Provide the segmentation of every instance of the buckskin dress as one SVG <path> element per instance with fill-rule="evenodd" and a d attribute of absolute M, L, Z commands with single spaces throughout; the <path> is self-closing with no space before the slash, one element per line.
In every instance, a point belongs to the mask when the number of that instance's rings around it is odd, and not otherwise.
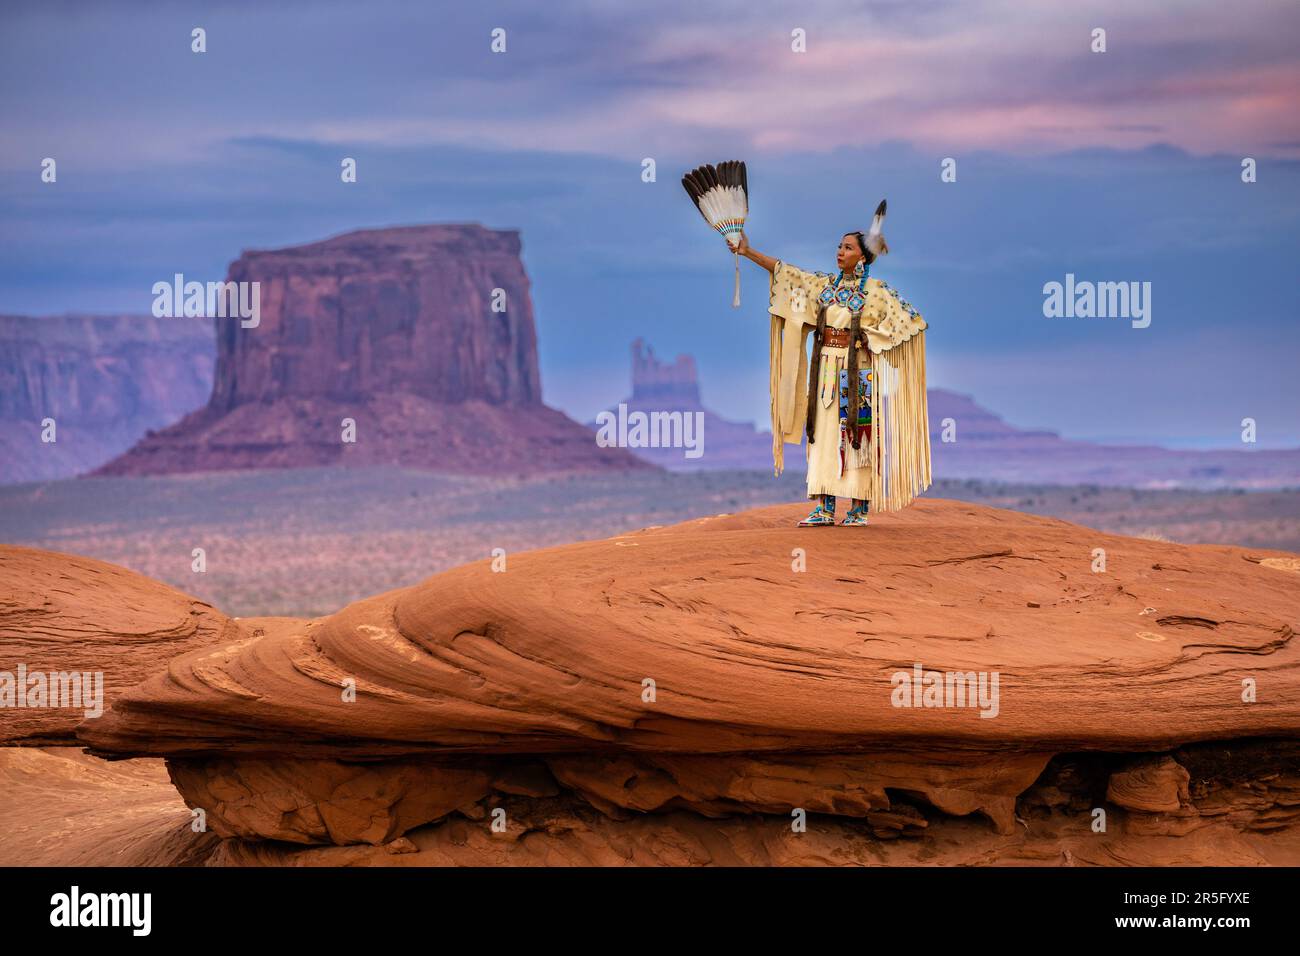
<path fill-rule="evenodd" d="M 859 373 L 861 441 L 859 449 L 853 449 L 848 429 L 848 348 L 823 345 L 815 395 L 814 440 L 806 446 L 808 497 L 826 494 L 869 500 L 873 511 L 888 511 L 904 507 L 930 483 L 930 450 L 925 381 L 925 319 L 885 282 L 868 278 L 859 326 L 867 347 L 859 347 Z M 837 279 L 833 274 L 807 272 L 777 260 L 770 279 L 770 373 L 774 463 L 776 475 L 784 468 L 784 443 L 798 444 L 805 439 L 809 396 L 807 338 L 815 332 L 820 295 Z M 827 329 L 850 329 L 851 313 L 847 306 L 833 300 L 826 308 Z M 848 279 L 842 284 L 857 289 L 856 280 Z"/>

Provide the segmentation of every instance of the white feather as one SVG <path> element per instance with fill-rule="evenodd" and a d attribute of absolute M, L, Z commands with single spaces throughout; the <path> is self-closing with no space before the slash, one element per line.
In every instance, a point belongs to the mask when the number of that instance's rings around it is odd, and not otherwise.
<path fill-rule="evenodd" d="M 715 186 L 701 196 L 699 206 L 712 225 L 721 231 L 724 226 L 743 220 L 747 217 L 747 198 L 743 189 L 738 186 Z M 732 247 L 738 246 L 739 238 L 734 232 L 723 233 Z"/>
<path fill-rule="evenodd" d="M 865 237 L 865 243 L 868 249 L 873 255 L 878 257 L 888 252 L 888 246 L 882 234 L 882 226 L 885 217 L 885 213 L 878 213 L 874 216 L 870 227 Z"/>

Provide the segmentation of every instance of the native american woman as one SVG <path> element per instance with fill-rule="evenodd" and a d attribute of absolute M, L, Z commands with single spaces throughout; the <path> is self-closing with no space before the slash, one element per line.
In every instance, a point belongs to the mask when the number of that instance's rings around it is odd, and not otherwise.
<path fill-rule="evenodd" d="M 836 497 L 852 499 L 842 525 L 865 525 L 872 501 L 878 511 L 898 510 L 908 504 L 931 483 L 931 467 L 925 369 L 925 320 L 887 284 L 869 275 L 871 263 L 888 250 L 878 229 L 885 210 L 882 202 L 870 233 L 847 232 L 838 244 L 836 273 L 807 272 L 754 250 L 742 232 L 736 252 L 767 270 L 770 274 L 770 387 L 775 475 L 784 467 L 784 443 L 800 444 L 806 434 L 807 494 L 817 505 L 800 526 L 835 524 Z M 811 360 L 807 353 L 807 337 L 813 337 Z"/>

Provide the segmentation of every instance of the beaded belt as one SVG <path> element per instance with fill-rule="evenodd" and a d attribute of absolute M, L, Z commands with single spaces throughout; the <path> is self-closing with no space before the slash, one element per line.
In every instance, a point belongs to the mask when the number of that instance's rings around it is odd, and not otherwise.
<path fill-rule="evenodd" d="M 848 348 L 850 344 L 851 329 L 843 329 L 825 328 L 822 341 L 823 346 L 842 348 Z"/>

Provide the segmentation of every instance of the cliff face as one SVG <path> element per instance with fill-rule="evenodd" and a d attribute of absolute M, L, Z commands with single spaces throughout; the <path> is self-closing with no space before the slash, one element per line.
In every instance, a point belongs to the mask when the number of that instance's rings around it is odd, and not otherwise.
<path fill-rule="evenodd" d="M 469 224 L 365 230 L 289 249 L 246 252 L 230 266 L 227 282 L 257 283 L 259 312 L 257 324 L 218 318 L 215 379 L 210 404 L 173 427 L 152 436 L 99 471 L 103 474 L 151 474 L 203 470 L 345 464 L 392 464 L 467 473 L 488 473 L 647 467 L 624 450 L 599 447 L 580 425 L 542 403 L 535 327 L 518 234 Z"/>
<path fill-rule="evenodd" d="M 214 345 L 213 328 L 207 320 L 142 316 L 104 316 L 70 315 L 53 317 L 0 316 L 0 483 L 47 480 L 71 476 L 96 467 L 128 448 L 148 430 L 169 424 L 203 404 L 211 392 Z M 41 442 L 41 423 L 46 417 L 56 420 L 56 442 Z"/>
<path fill-rule="evenodd" d="M 229 281 L 260 283 L 261 322 L 254 330 L 234 321 L 220 322 L 216 378 L 211 408 L 228 411 L 242 404 L 294 398 L 356 400 L 380 392 L 403 392 L 446 404 L 477 400 L 529 405 L 541 404 L 536 332 L 518 234 L 468 225 L 363 231 L 284 250 L 246 252 L 230 266 Z M 493 289 L 505 292 L 505 311 L 492 312 Z"/>

